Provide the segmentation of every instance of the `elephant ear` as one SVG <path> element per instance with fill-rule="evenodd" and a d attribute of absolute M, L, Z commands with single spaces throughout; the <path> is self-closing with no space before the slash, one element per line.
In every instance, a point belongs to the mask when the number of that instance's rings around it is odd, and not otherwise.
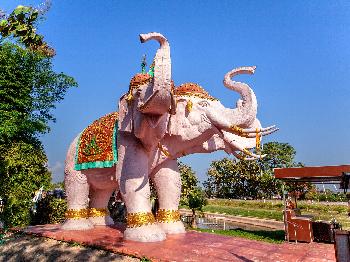
<path fill-rule="evenodd" d="M 119 131 L 123 131 L 132 132 L 133 128 L 133 110 L 131 106 L 129 106 L 126 100 L 126 96 L 128 95 L 123 95 L 125 96 L 122 96 L 119 102 L 119 122 L 118 120 Z"/>
<path fill-rule="evenodd" d="M 176 104 L 176 114 L 170 114 L 167 130 L 168 135 L 183 135 L 183 129 L 188 127 L 189 125 L 190 127 L 190 121 L 187 119 L 186 114 L 186 103 L 183 102 L 186 100 L 179 99 Z"/>

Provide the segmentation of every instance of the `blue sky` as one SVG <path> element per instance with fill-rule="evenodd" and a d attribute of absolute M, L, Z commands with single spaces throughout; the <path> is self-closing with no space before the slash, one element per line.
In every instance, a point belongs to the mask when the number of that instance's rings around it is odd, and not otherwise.
<path fill-rule="evenodd" d="M 154 31 L 163 33 L 169 40 L 171 47 L 173 78 L 176 85 L 186 82 L 200 83 L 211 95 L 220 99 L 224 105 L 233 107 L 238 97 L 222 85 L 223 75 L 234 67 L 256 65 L 257 69 L 254 76 L 240 77 L 239 80 L 249 83 L 256 94 L 259 103 L 258 117 L 265 127 L 275 123 L 281 130 L 264 141 L 289 142 L 297 150 L 297 160 L 309 166 L 350 164 L 350 1 L 342 1 L 111 1 L 63 1 L 53 0 L 53 4 L 45 21 L 40 24 L 39 31 L 58 52 L 54 60 L 55 70 L 71 75 L 78 81 L 80 87 L 72 89 L 54 111 L 57 121 L 51 124 L 51 132 L 41 137 L 49 159 L 49 164 L 54 174 L 54 181 L 63 181 L 63 168 L 66 151 L 71 140 L 85 127 L 95 119 L 109 112 L 117 110 L 117 102 L 120 96 L 127 92 L 129 81 L 134 74 L 140 71 L 140 61 L 143 54 L 147 54 L 149 62 L 153 57 L 157 47 L 156 43 L 139 44 L 138 34 Z M 211 161 L 224 157 L 225 153 L 218 152 L 210 154 L 188 156 L 181 160 L 191 165 L 201 180 L 205 180 L 206 171 Z M 39 5 L 40 1 L 20 1 L 6 0 L 0 2 L 0 8 L 10 11 L 19 4 Z"/>

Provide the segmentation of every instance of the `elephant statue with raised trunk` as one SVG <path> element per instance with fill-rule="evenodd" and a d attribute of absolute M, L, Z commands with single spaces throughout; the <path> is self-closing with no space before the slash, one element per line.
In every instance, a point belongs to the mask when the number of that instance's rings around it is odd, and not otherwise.
<path fill-rule="evenodd" d="M 95 121 L 74 139 L 67 153 L 65 172 L 65 182 L 68 205 L 66 220 L 61 227 L 66 230 L 80 230 L 89 229 L 97 225 L 107 225 L 114 224 L 107 211 L 107 203 L 113 191 L 119 190 L 127 209 L 127 225 L 123 238 L 130 240 L 148 242 L 165 240 L 167 234 L 186 233 L 178 209 L 181 191 L 181 180 L 177 164 L 177 158 L 194 153 L 206 153 L 221 150 L 240 158 L 249 159 L 257 159 L 262 157 L 257 149 L 255 154 L 248 149 L 259 148 L 261 137 L 277 130 L 274 126 L 262 128 L 257 117 L 257 103 L 254 91 L 246 84 L 233 81 L 234 76 L 240 74 L 253 74 L 256 67 L 244 67 L 235 69 L 227 73 L 224 78 L 224 86 L 241 94 L 234 109 L 227 108 L 197 84 L 188 83 L 175 87 L 171 75 L 170 47 L 166 38 L 158 33 L 140 34 L 141 42 L 156 40 L 160 44 L 149 72 L 137 74 L 131 79 L 128 92 L 120 98 L 119 111 L 111 113 Z M 149 179 L 153 180 L 158 196 L 159 208 L 155 217 L 151 211 Z"/>

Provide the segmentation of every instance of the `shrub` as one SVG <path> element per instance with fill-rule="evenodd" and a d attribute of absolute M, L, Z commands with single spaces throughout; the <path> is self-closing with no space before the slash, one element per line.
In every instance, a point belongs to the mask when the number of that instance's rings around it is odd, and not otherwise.
<path fill-rule="evenodd" d="M 56 198 L 52 195 L 47 195 L 47 196 L 43 198 L 38 202 L 36 212 L 37 213 L 33 214 L 32 220 L 32 224 L 51 224 L 60 223 L 64 222 L 65 218 L 65 213 L 67 210 L 67 203 L 65 199 Z"/>
<path fill-rule="evenodd" d="M 10 144 L 0 144 L 0 193 L 5 201 L 4 212 L 0 216 L 0 220 L 2 220 L 7 227 L 20 226 L 29 225 L 31 218 L 30 210 L 33 204 L 32 200 L 35 191 L 42 187 L 46 188 L 50 185 L 51 175 L 46 166 L 47 160 L 43 149 L 40 143 L 29 143 L 21 141 L 23 142 L 14 142 Z"/>

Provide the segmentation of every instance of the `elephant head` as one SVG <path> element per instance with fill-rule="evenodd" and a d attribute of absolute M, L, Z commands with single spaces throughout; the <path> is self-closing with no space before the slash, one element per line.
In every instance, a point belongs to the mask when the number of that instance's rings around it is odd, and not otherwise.
<path fill-rule="evenodd" d="M 171 63 L 170 52 L 170 47 L 166 38 L 161 34 L 153 32 L 154 33 L 141 34 L 140 39 L 142 43 L 146 42 L 150 40 L 155 40 L 159 42 L 160 46 L 156 53 L 149 73 L 143 73 L 137 74 L 131 79 L 128 93 L 121 98 L 119 105 L 119 131 L 132 132 L 143 144 L 148 149 L 153 147 L 165 135 L 168 118 L 168 113 L 171 109 L 172 99 Z"/>
<path fill-rule="evenodd" d="M 236 75 L 244 73 L 249 74 L 253 74 L 256 67 L 242 67 L 233 70 L 227 73 L 224 78 L 224 86 L 239 93 L 241 97 L 236 104 L 236 108 L 228 108 L 221 104 L 220 101 L 210 96 L 203 88 L 196 84 L 190 83 L 181 85 L 175 89 L 175 96 L 177 100 L 176 114 L 172 116 L 169 124 L 168 131 L 169 135 L 177 137 L 191 147 L 191 141 L 193 141 L 193 148 L 185 151 L 189 153 L 194 150 L 206 152 L 210 151 L 223 150 L 240 158 L 249 159 L 254 159 L 264 157 L 250 152 L 247 148 L 259 147 L 262 135 L 263 136 L 279 130 L 273 126 L 266 128 L 262 128 L 260 122 L 256 117 L 257 111 L 257 102 L 256 97 L 253 91 L 247 84 L 234 81 L 231 78 Z M 183 150 L 179 150 L 183 156 Z M 202 143 L 197 143 L 200 141 L 205 141 Z"/>

